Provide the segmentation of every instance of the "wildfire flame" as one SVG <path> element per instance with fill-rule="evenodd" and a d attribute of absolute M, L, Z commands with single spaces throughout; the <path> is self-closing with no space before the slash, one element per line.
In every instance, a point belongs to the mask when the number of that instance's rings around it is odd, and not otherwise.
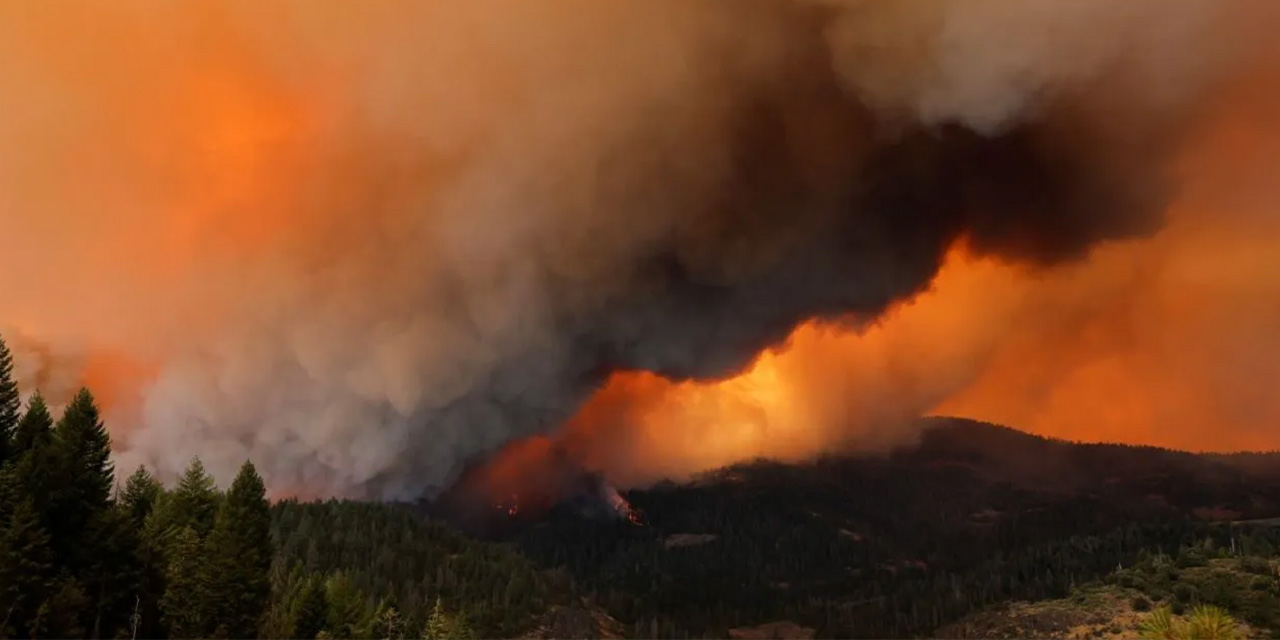
<path fill-rule="evenodd" d="M 634 507 L 613 487 L 607 484 L 603 484 L 601 490 L 614 513 L 636 526 L 643 526 L 643 516 L 642 512 Z"/>
<path fill-rule="evenodd" d="M 4 327 L 78 354 L 20 374 L 22 387 L 60 396 L 87 382 L 100 395 L 116 444 L 177 474 L 192 449 L 216 458 L 224 474 L 253 456 L 277 495 L 361 490 L 394 468 L 397 483 L 423 475 L 406 443 L 458 444 L 430 464 L 442 478 L 458 462 L 532 428 L 524 423 L 476 435 L 486 417 L 425 426 L 419 418 L 452 404 L 522 341 L 515 311 L 572 318 L 533 299 L 523 275 L 553 273 L 592 282 L 594 270 L 630 272 L 602 258 L 615 240 L 642 230 L 638 256 L 674 219 L 611 228 L 613 199 L 595 200 L 595 153 L 558 153 L 557 135 L 524 137 L 522 132 L 567 131 L 587 149 L 598 134 L 609 158 L 626 159 L 631 116 L 649 119 L 655 111 L 626 109 L 633 83 L 593 85 L 620 77 L 614 63 L 632 60 L 654 81 L 636 83 L 635 100 L 680 95 L 690 133 L 715 120 L 727 87 L 753 96 L 782 41 L 751 37 L 741 74 L 704 73 L 685 52 L 737 60 L 702 46 L 702 17 L 673 32 L 662 11 L 641 14 L 663 38 L 623 38 L 629 45 L 580 65 L 583 46 L 614 37 L 615 17 L 569 8 L 483 10 L 424 39 L 421 29 L 446 14 L 354 9 L 300 12 L 207 4 L 155 12 L 12 2 L 1 7 L 0 70 L 7 90 L 0 101 L 0 228 Z M 491 491 L 473 504 L 527 518 L 559 491 L 560 452 L 620 486 L 691 474 L 760 455 L 791 461 L 843 446 L 875 451 L 911 439 L 914 419 L 931 411 L 986 419 L 1053 436 L 1211 450 L 1280 448 L 1275 380 L 1280 377 L 1280 242 L 1275 57 L 1267 51 L 1254 86 L 1221 96 L 1223 112 L 1188 149 L 1168 227 L 1153 239 L 1102 248 L 1081 262 L 1040 273 L 978 257 L 961 243 L 952 248 L 931 288 L 868 326 L 809 321 L 734 376 L 712 381 L 669 380 L 649 372 L 617 371 L 555 435 L 514 443 L 492 461 Z M 930 99 L 955 88 L 961 106 L 989 107 L 987 62 L 1013 93 L 1036 61 L 1051 63 L 1049 89 L 1078 74 L 1055 64 L 1090 48 L 988 47 L 987 20 L 962 19 L 937 58 L 891 41 L 916 42 L 915 30 L 893 31 L 902 13 L 851 21 L 852 42 L 886 42 L 883 89 L 917 86 L 885 106 L 940 107 Z M 538 258 L 542 246 L 564 246 L 567 233 L 582 234 L 582 254 Z M 577 209 L 585 213 L 540 228 L 538 210 Z M 540 102 L 557 87 L 582 87 L 574 100 Z M 466 288 L 510 290 L 508 296 L 451 297 Z M 614 491 L 614 510 L 636 523 L 642 516 Z M 552 320 L 528 338 L 555 344 Z M 463 309 L 464 322 L 420 309 Z M 377 430 L 366 427 L 381 412 L 396 416 Z M 656 42 L 665 58 L 631 47 Z M 1103 42 L 1089 26 L 1079 46 Z M 494 195 L 509 187 L 520 206 Z M 895 278 L 878 272 L 849 274 L 854 278 Z M 932 72 L 956 87 L 934 87 Z M 516 261 L 497 259 L 520 246 Z M 975 56 L 972 74 L 958 61 Z M 601 282 L 612 301 L 612 275 Z"/>
<path fill-rule="evenodd" d="M 509 518 L 515 518 L 520 512 L 520 505 L 519 496 L 515 494 L 511 494 L 510 499 L 506 501 L 500 502 L 494 505 L 495 509 L 505 512 Z"/>

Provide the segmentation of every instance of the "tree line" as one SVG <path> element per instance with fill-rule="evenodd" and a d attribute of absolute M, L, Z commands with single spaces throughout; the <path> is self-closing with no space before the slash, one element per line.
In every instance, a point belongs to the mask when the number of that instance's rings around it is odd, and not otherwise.
<path fill-rule="evenodd" d="M 0 339 L 0 638 L 236 638 L 269 637 L 466 638 L 474 634 L 461 611 L 447 611 L 439 594 L 422 596 L 405 613 L 376 576 L 359 583 L 333 561 L 300 563 L 279 551 L 281 509 L 269 505 L 262 478 L 248 460 L 224 492 L 195 458 L 175 486 L 167 488 L 142 467 L 120 486 L 116 483 L 109 438 L 94 397 L 87 388 L 76 393 L 57 418 L 37 390 L 23 405 L 15 379 L 12 354 Z"/>

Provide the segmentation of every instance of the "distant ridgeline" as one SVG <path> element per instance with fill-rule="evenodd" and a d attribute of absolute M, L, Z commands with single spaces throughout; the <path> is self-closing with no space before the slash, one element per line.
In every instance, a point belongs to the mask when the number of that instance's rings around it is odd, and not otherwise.
<path fill-rule="evenodd" d="M 1033 436 L 1008 428 L 956 419 L 931 419 L 920 443 L 885 456 L 832 457 L 804 464 L 761 462 L 728 467 L 687 485 L 666 484 L 626 496 L 646 514 L 647 527 L 633 528 L 564 517 L 527 529 L 512 539 L 531 556 L 553 566 L 565 566 L 635 637 L 723 637 L 729 629 L 785 620 L 816 630 L 819 637 L 899 637 L 919 635 L 997 601 L 1063 597 L 1073 587 L 1133 563 L 1142 554 L 1172 553 L 1210 540 L 1223 550 L 1255 543 L 1256 548 L 1278 547 L 1280 529 L 1239 521 L 1280 515 L 1280 455 L 1232 456 L 1198 455 L 1149 447 L 1075 444 Z"/>

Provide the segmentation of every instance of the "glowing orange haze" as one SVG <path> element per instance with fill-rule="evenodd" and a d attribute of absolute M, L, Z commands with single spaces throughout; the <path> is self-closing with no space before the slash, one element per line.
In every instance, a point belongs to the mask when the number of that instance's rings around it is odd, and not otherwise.
<path fill-rule="evenodd" d="M 1276 97 L 1249 87 L 1238 96 L 1224 96 L 1225 114 L 1206 130 L 1184 161 L 1182 197 L 1169 213 L 1171 224 L 1153 239 L 1103 247 L 1083 263 L 1037 272 L 972 256 L 963 245 L 954 247 L 930 290 L 863 331 L 811 322 L 800 326 L 785 344 L 763 353 L 747 371 L 721 382 L 672 382 L 646 372 L 617 372 L 560 435 L 569 448 L 621 482 L 642 482 L 757 457 L 797 459 L 844 447 L 877 451 L 915 438 L 914 417 L 929 414 L 971 417 L 1064 439 L 1148 444 L 1197 451 L 1270 450 L 1280 447 L 1280 251 L 1280 225 L 1275 221 L 1280 189 L 1271 175 L 1280 164 L 1278 137 L 1264 116 Z"/>
<path fill-rule="evenodd" d="M 1269 395 L 1280 367 L 1266 358 L 1280 342 L 1280 234 L 1275 225 L 1233 224 L 1229 214 L 1211 227 L 1175 210 L 1172 225 L 1154 239 L 1104 248 L 1085 263 L 1041 273 L 970 256 L 961 245 L 952 250 L 932 289 L 864 330 L 809 322 L 797 329 L 786 343 L 764 353 L 745 373 L 719 382 L 672 382 L 646 372 L 617 372 L 559 435 L 593 465 L 625 483 L 687 473 L 755 457 L 798 459 L 844 444 L 866 450 L 898 444 L 916 435 L 909 425 L 914 416 L 930 412 L 989 420 L 1061 438 L 1153 444 L 1195 450 L 1267 449 L 1280 447 L 1280 402 Z M 170 252 L 131 251 L 134 273 L 177 277 L 194 254 L 226 244 L 247 251 L 270 248 L 274 225 L 288 224 L 287 209 L 277 220 L 213 218 L 230 198 L 268 199 L 289 186 L 287 157 L 258 154 L 256 145 L 289 137 L 302 120 L 255 88 L 213 75 L 191 84 L 201 115 L 206 177 L 215 188 L 171 218 L 162 240 L 138 239 L 148 247 L 167 247 Z M 107 406 L 127 402 L 150 374 L 145 365 L 118 354 L 94 354 L 82 374 Z M 1235 163 L 1280 163 L 1280 159 L 1238 146 L 1257 131 L 1222 128 L 1211 157 L 1224 162 L 1223 153 L 1246 154 Z M 507 456 L 524 460 L 546 452 L 547 440 L 535 439 Z M 1188 164 L 1188 171 L 1212 170 L 1208 160 Z M 1186 206 L 1208 206 L 1192 189 Z M 1232 206 L 1244 209 L 1270 205 L 1267 199 Z M 1222 186 L 1214 183 L 1205 195 L 1217 197 Z M 1257 195 L 1260 184 L 1236 185 Z M 1221 368 L 1246 367 L 1224 375 Z"/>
<path fill-rule="evenodd" d="M 618 372 L 559 434 L 567 446 L 621 483 L 638 482 L 695 471 L 757 456 L 799 459 L 844 443 L 863 449 L 883 448 L 912 438 L 911 419 L 930 412 L 979 418 L 1063 438 L 1144 443 L 1197 450 L 1280 449 L 1280 226 L 1275 221 L 1280 192 L 1271 179 L 1280 163 L 1274 131 L 1257 129 L 1280 100 L 1254 94 L 1231 100 L 1233 118 L 1220 118 L 1186 160 L 1184 194 L 1170 214 L 1172 224 L 1155 239 L 1103 247 L 1086 262 L 1039 273 L 974 257 L 955 247 L 933 288 L 864 330 L 808 323 L 740 375 L 717 383 L 671 382 L 645 372 Z M 118 96 L 121 83 L 138 91 L 116 111 L 89 120 L 101 132 L 89 142 L 33 120 L 21 136 L 65 136 L 63 154 L 79 159 L 79 180 L 97 186 L 84 193 L 116 193 L 108 161 L 140 167 L 154 185 L 122 184 L 129 209 L 107 211 L 96 221 L 110 230 L 88 226 L 62 238 L 61 256 L 77 256 L 50 282 L 29 282 L 18 271 L 0 272 L 0 289 L 7 296 L 4 322 L 51 339 L 69 339 L 90 352 L 79 374 L 110 408 L 125 413 L 156 374 L 149 362 L 165 357 L 166 336 L 120 340 L 151 327 L 114 319 L 110 312 L 121 298 L 149 303 L 129 317 L 159 316 L 183 307 L 179 297 L 238 296 L 235 277 L 204 281 L 200 274 L 273 252 L 325 251 L 294 229 L 302 181 L 323 182 L 310 163 L 324 125 L 324 87 L 289 92 L 237 61 L 233 45 L 224 45 L 213 57 L 140 65 L 167 78 L 80 78 Z M 13 202 L 60 201 L 83 208 L 66 189 L 59 162 L 12 168 Z M 216 335 L 223 305 L 206 304 L 163 324 L 189 342 Z M 13 237 L 52 238 L 67 230 L 37 216 L 12 217 L 6 230 Z M 77 55 L 90 60 L 99 46 L 151 61 L 167 53 L 87 38 Z M 47 53 L 51 48 L 18 40 L 0 48 L 3 55 Z M 93 351 L 100 344 L 149 344 L 155 352 L 119 353 Z M 40 259 L 33 247 L 5 245 L 34 255 L 11 254 L 7 266 Z M 114 131 L 149 132 L 155 139 L 128 138 Z M 53 282 L 67 295 L 61 302 L 50 298 Z M 93 145 L 115 146 L 111 161 Z M 375 173 L 376 165 L 334 169 Z"/>

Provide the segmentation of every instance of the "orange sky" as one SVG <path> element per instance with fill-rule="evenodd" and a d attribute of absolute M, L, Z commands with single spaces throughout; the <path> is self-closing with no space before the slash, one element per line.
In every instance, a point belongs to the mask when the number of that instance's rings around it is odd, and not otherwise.
<path fill-rule="evenodd" d="M 415 434 L 419 412 L 450 406 L 520 339 L 544 340 L 536 323 L 553 316 L 528 292 L 453 300 L 451 286 L 500 289 L 503 260 L 560 260 L 553 267 L 576 276 L 614 265 L 615 253 L 668 232 L 657 215 L 606 228 L 589 181 L 599 164 L 583 140 L 631 141 L 613 119 L 654 92 L 664 99 L 708 82 L 687 67 L 693 53 L 730 36 L 692 13 L 673 31 L 662 13 L 593 13 L 511 4 L 509 17 L 475 7 L 450 17 L 437 8 L 375 3 L 307 10 L 295 6 L 144 3 L 124 7 L 0 4 L 0 88 L 0 126 L 0 328 L 16 346 L 23 386 L 65 396 L 78 383 L 90 383 L 109 410 L 116 439 L 154 458 L 206 450 L 232 472 L 247 455 L 290 460 L 266 471 L 277 485 L 353 487 L 389 470 L 413 475 L 404 453 L 415 442 L 425 459 L 438 448 Z M 1221 96 L 1180 166 L 1181 186 L 1166 229 L 1154 238 L 1103 246 L 1084 262 L 1036 272 L 952 250 L 932 289 L 863 329 L 806 323 L 741 375 L 717 382 L 673 383 L 647 373 L 618 373 L 561 432 L 588 460 L 626 482 L 683 474 L 757 455 L 796 459 L 842 446 L 873 450 L 911 439 L 911 418 L 932 412 L 974 417 L 1063 438 L 1144 443 L 1199 450 L 1280 448 L 1280 141 L 1276 70 L 1269 62 L 1235 93 Z M 892 73 L 874 80 L 890 108 L 909 98 L 928 99 L 930 109 L 981 106 L 1007 72 L 1017 79 L 1027 70 L 1001 63 L 990 76 L 930 65 L 929 53 L 909 47 L 900 53 L 917 82 L 947 70 L 982 90 L 952 95 L 907 84 Z M 438 438 L 464 454 L 497 447 L 511 435 L 478 419 Z M 766 74 L 784 45 L 763 40 L 737 72 Z M 623 26 L 660 35 L 606 48 L 612 34 L 592 22 L 625 19 Z M 686 130 L 700 133 L 722 96 L 708 89 Z M 990 39 L 973 36 L 961 53 L 991 63 Z M 452 322 L 451 305 L 475 314 L 461 329 Z M 1032 62 L 1052 52 L 1019 38 Z M 547 256 L 557 237 L 581 251 Z M 469 161 L 480 167 L 454 183 L 452 169 Z M 567 97 L 538 90 L 544 84 L 581 90 Z M 135 443 L 129 437 L 142 423 L 152 427 Z M 546 211 L 522 205 L 546 195 Z M 609 66 L 633 63 L 634 77 Z M 377 420 L 381 442 L 365 436 Z"/>
<path fill-rule="evenodd" d="M 1266 114 L 1280 112 L 1280 102 L 1269 85 L 1248 84 L 1221 98 L 1220 111 L 1190 147 L 1179 170 L 1184 184 L 1169 216 L 1171 224 L 1152 239 L 1105 245 L 1083 262 L 1040 271 L 971 257 L 961 245 L 953 250 L 930 291 L 902 305 L 864 332 L 808 323 L 740 375 L 724 381 L 672 383 L 647 373 L 618 373 L 565 431 L 594 467 L 614 470 L 622 481 L 645 481 L 667 474 L 683 474 L 757 456 L 795 459 L 844 447 L 871 451 L 912 439 L 911 417 L 930 414 L 970 417 L 1070 440 L 1148 444 L 1197 451 L 1280 450 L 1280 179 L 1280 135 Z"/>

